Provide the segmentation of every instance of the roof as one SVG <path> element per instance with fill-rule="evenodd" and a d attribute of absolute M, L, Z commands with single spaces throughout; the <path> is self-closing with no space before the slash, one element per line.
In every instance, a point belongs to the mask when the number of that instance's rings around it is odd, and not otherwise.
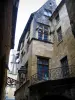
<path fill-rule="evenodd" d="M 24 39 L 26 34 L 30 27 L 31 23 L 33 19 L 34 14 L 33 12 L 30 16 L 25 28 L 22 35 L 21 36 L 21 37 L 19 41 L 18 50 L 17 48 L 18 52 L 20 49 L 21 43 Z"/>
<path fill-rule="evenodd" d="M 62 0 L 55 10 L 50 18 L 52 20 L 57 14 L 63 5 L 64 5 L 65 1 L 66 0 Z"/>

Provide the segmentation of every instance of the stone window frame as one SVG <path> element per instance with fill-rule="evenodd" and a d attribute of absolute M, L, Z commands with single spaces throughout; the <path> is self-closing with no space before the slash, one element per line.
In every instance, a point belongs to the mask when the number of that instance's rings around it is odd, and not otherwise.
<path fill-rule="evenodd" d="M 63 39 L 61 26 L 57 29 L 57 34 L 58 42 L 61 42 Z"/>
<path fill-rule="evenodd" d="M 44 16 L 51 17 L 52 13 L 52 11 L 48 9 L 44 9 Z"/>
<path fill-rule="evenodd" d="M 44 76 L 43 78 L 47 78 L 48 80 L 49 74 L 49 58 L 38 56 L 37 57 L 37 74 L 38 72 L 38 66 L 40 66 L 41 65 L 43 69 L 44 66 L 48 67 L 48 76 L 46 77 Z M 38 60 L 42 59 L 41 60 L 41 61 Z M 43 62 L 46 61 L 48 62 Z M 44 74 L 45 74 L 45 73 L 44 72 Z"/>
<path fill-rule="evenodd" d="M 48 41 L 48 39 L 49 27 L 47 25 L 43 25 L 41 23 L 38 28 L 38 38 L 39 40 Z M 39 36 L 40 34 L 41 38 Z M 44 36 L 47 35 L 46 37 Z"/>
<path fill-rule="evenodd" d="M 43 36 L 43 30 L 42 29 L 38 29 L 38 39 L 41 40 L 42 40 Z"/>
<path fill-rule="evenodd" d="M 58 22 L 59 24 L 60 18 L 59 13 L 58 13 L 55 18 L 57 24 Z"/>

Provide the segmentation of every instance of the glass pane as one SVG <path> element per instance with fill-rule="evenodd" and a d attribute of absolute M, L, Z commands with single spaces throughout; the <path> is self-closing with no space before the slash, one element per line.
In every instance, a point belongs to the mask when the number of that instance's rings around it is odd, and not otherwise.
<path fill-rule="evenodd" d="M 55 19 L 56 19 L 56 22 L 59 22 L 59 14 L 58 14 Z"/>
<path fill-rule="evenodd" d="M 48 34 L 44 34 L 44 40 L 47 41 L 48 39 Z"/>
<path fill-rule="evenodd" d="M 42 58 L 38 58 L 38 64 L 37 68 L 38 78 L 39 80 L 48 79 L 48 61 L 50 60 Z"/>
<path fill-rule="evenodd" d="M 42 64 L 42 60 L 40 59 L 38 59 L 38 64 Z"/>
<path fill-rule="evenodd" d="M 62 34 L 60 32 L 58 35 L 58 41 L 60 42 L 62 39 Z"/>
<path fill-rule="evenodd" d="M 57 30 L 58 36 L 58 41 L 60 42 L 62 39 L 62 32 L 61 27 Z"/>
<path fill-rule="evenodd" d="M 43 33 L 43 30 L 41 29 L 38 30 L 39 33 Z"/>
<path fill-rule="evenodd" d="M 42 65 L 38 65 L 38 79 L 41 80 L 42 78 Z"/>
<path fill-rule="evenodd" d="M 38 39 L 41 40 L 42 40 L 42 34 L 40 33 L 38 33 Z"/>
<path fill-rule="evenodd" d="M 45 15 L 49 17 L 53 14 L 49 11 L 45 10 L 44 12 L 44 16 Z"/>
<path fill-rule="evenodd" d="M 42 35 L 43 31 L 40 29 L 38 31 L 38 39 L 41 40 L 42 40 Z"/>
<path fill-rule="evenodd" d="M 48 79 L 48 66 L 44 66 L 43 69 L 43 77 L 44 79 Z"/>

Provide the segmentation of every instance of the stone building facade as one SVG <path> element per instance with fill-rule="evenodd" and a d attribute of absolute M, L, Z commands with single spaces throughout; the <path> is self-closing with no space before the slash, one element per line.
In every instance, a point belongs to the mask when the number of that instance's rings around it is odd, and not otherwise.
<path fill-rule="evenodd" d="M 55 67 L 53 68 L 59 67 L 61 66 L 62 68 L 62 64 L 64 61 L 64 59 L 67 60 L 67 66 L 69 66 L 69 71 L 73 70 L 72 71 L 72 72 L 74 71 L 75 73 L 75 69 L 73 68 L 75 64 L 75 43 L 74 45 L 75 40 L 74 36 L 73 36 L 71 27 L 69 18 L 66 6 L 66 5 L 62 3 L 65 1 L 62 1 L 58 7 L 57 7 L 55 12 L 53 14 L 50 19 L 51 20 L 50 25 L 51 23 L 51 35 L 53 35 L 53 44 L 54 42 L 53 47 L 53 51 L 52 64 L 52 68 Z"/>
<path fill-rule="evenodd" d="M 74 0 L 68 1 L 70 0 L 66 0 L 66 4 L 68 12 L 69 17 L 70 19 L 70 23 L 72 28 L 72 32 L 75 38 L 75 29 L 74 31 L 75 23 L 75 10 L 74 12 L 75 5 L 75 1 Z"/>
<path fill-rule="evenodd" d="M 14 47 L 15 30 L 16 24 L 17 12 L 18 8 L 19 0 L 1 0 L 0 3 L 0 100 L 3 100 L 5 95 L 5 89 L 7 78 L 7 71 L 8 65 L 9 55 L 10 49 L 13 49 Z"/>
<path fill-rule="evenodd" d="M 52 98 L 55 96 L 55 99 L 57 96 L 57 100 L 61 95 L 61 99 L 63 95 L 63 98 L 67 100 L 69 99 L 67 98 L 74 99 L 74 89 L 71 88 L 74 88 L 74 74 L 75 70 L 74 65 L 75 46 L 74 45 L 75 40 L 73 35 L 72 32 L 70 22 L 67 11 L 65 3 L 65 1 L 63 0 L 61 2 L 58 6 L 57 9 L 54 0 L 50 0 L 45 4 L 36 12 L 32 14 L 31 15 L 26 26 L 22 35 L 20 39 L 18 47 L 19 55 L 19 62 L 20 68 L 18 71 L 18 78 L 19 84 L 17 84 L 17 89 L 15 92 L 15 96 L 16 100 L 41 100 L 39 99 L 43 100 L 43 99 L 48 97 L 48 96 Z"/>

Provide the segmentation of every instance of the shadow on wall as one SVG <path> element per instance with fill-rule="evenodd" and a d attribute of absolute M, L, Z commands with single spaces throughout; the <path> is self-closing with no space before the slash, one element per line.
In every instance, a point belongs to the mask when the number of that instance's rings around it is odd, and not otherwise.
<path fill-rule="evenodd" d="M 57 95 L 53 95 L 51 96 L 47 95 L 43 97 L 39 100 L 73 100 L 71 99 L 70 99 L 64 96 Z"/>

